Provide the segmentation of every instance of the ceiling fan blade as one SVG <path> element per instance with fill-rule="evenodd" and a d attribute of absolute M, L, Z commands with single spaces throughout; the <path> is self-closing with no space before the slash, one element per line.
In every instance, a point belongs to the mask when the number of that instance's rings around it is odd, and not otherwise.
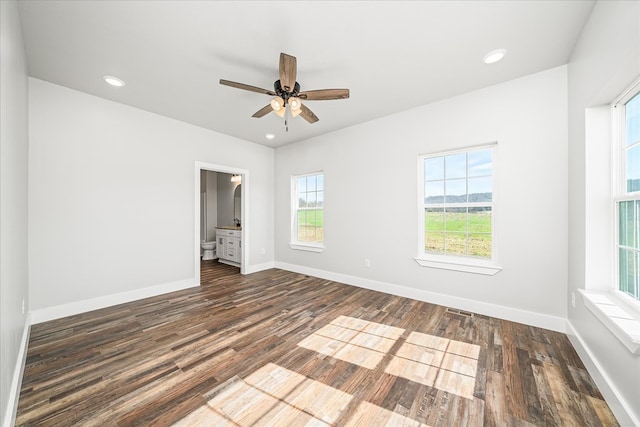
<path fill-rule="evenodd" d="M 319 120 L 317 116 L 307 107 L 303 104 L 301 104 L 301 106 L 300 110 L 301 110 L 300 114 L 306 121 L 310 123 L 314 123 L 318 121 Z"/>
<path fill-rule="evenodd" d="M 287 92 L 292 92 L 295 86 L 297 70 L 297 62 L 296 57 L 281 53 L 280 56 L 279 69 L 280 83 L 282 88 Z"/>
<path fill-rule="evenodd" d="M 219 83 L 228 86 L 244 90 L 260 93 L 272 96 L 276 96 L 276 93 L 270 90 L 265 89 L 245 84 L 226 80 L 220 79 Z"/>
<path fill-rule="evenodd" d="M 270 104 L 269 104 L 262 108 L 252 115 L 252 117 L 256 118 L 260 118 L 266 115 L 272 111 L 274 111 L 273 110 Z"/>
<path fill-rule="evenodd" d="M 301 99 L 310 100 L 326 100 L 345 99 L 349 98 L 349 89 L 323 89 L 319 90 L 304 91 L 298 94 Z"/>

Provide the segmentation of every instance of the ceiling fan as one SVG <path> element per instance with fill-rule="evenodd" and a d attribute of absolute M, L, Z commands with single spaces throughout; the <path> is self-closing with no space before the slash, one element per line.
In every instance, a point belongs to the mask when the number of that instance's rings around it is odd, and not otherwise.
<path fill-rule="evenodd" d="M 304 100 L 325 100 L 344 99 L 349 98 L 349 89 L 323 89 L 300 92 L 300 84 L 296 82 L 297 66 L 297 62 L 296 57 L 281 52 L 279 64 L 279 80 L 274 81 L 274 89 L 273 91 L 241 83 L 220 79 L 220 84 L 236 88 L 268 95 L 274 97 L 270 103 L 253 114 L 252 117 L 260 118 L 273 111 L 277 115 L 281 117 L 285 117 L 285 127 L 287 127 L 287 123 L 285 115 L 288 110 L 293 117 L 300 115 L 309 123 L 315 123 L 320 119 L 307 107 L 301 102 Z"/>

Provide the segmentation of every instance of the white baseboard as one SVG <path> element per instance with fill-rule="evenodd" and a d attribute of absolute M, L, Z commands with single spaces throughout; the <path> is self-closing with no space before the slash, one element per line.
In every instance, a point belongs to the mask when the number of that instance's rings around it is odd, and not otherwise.
<path fill-rule="evenodd" d="M 6 411 L 3 421 L 3 427 L 11 427 L 15 425 L 15 419 L 22 381 L 26 361 L 28 341 L 29 341 L 30 329 L 31 322 L 30 319 L 30 314 L 28 314 L 26 319 L 19 350 L 17 357 L 8 398 Z"/>
<path fill-rule="evenodd" d="M 249 274 L 270 269 L 275 268 L 275 264 L 273 261 L 265 263 L 254 265 L 253 265 L 246 267 L 244 274 Z"/>
<path fill-rule="evenodd" d="M 566 319 L 559 317 L 483 302 L 403 286 L 347 275 L 286 263 L 276 262 L 274 267 L 286 270 L 373 290 L 436 304 L 476 313 L 564 333 L 566 329 Z"/>
<path fill-rule="evenodd" d="M 583 362 L 589 373 L 595 382 L 610 408 L 616 417 L 621 426 L 640 426 L 640 420 L 635 416 L 631 410 L 631 406 L 622 398 L 620 393 L 601 366 L 582 338 L 577 332 L 569 320 L 567 320 L 567 335 L 573 346 Z"/>
<path fill-rule="evenodd" d="M 64 317 L 99 309 L 167 293 L 194 287 L 199 286 L 192 277 L 191 279 L 182 280 L 144 288 L 88 299 L 31 311 L 31 324 L 35 324 Z"/>

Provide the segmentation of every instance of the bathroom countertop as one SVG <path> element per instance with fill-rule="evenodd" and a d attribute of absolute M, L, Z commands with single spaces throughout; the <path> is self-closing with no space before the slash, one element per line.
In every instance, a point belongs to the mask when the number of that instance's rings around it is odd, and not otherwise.
<path fill-rule="evenodd" d="M 242 230 L 242 228 L 237 226 L 218 226 L 215 228 L 219 229 L 234 230 Z"/>

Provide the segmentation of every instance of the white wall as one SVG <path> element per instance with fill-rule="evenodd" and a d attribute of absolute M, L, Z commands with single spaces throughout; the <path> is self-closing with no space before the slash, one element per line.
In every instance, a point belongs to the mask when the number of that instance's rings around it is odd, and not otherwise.
<path fill-rule="evenodd" d="M 640 2 L 601 1 L 596 4 L 575 48 L 568 66 L 569 82 L 569 278 L 568 294 L 577 294 L 578 289 L 606 289 L 612 287 L 612 260 L 610 191 L 611 187 L 611 143 L 607 128 L 601 124 L 607 120 L 607 108 L 600 106 L 611 102 L 640 75 Z M 636 420 L 640 420 L 640 357 L 634 357 L 595 317 L 585 306 L 578 294 L 575 308 L 568 307 L 568 317 L 578 344 L 583 346 L 592 363 L 600 367 L 600 378 L 607 378 L 608 384 L 598 383 L 603 392 L 610 387 L 618 402 L 608 396 L 608 402 L 620 420 L 626 415 L 621 405 L 625 405 Z M 626 423 L 632 423 L 625 417 Z"/>
<path fill-rule="evenodd" d="M 273 263 L 273 149 L 251 143 L 35 79 L 30 79 L 29 228 L 30 293 L 32 309 L 38 310 L 161 285 L 170 287 L 194 284 L 196 220 L 194 194 L 200 194 L 194 186 L 195 161 L 204 162 L 249 170 L 252 178 L 248 266 Z M 264 255 L 259 248 L 267 248 Z"/>
<path fill-rule="evenodd" d="M 28 89 L 26 63 L 16 1 L 0 1 L 0 173 L 0 329 L 0 421 L 5 425 L 11 425 L 22 361 L 21 354 L 24 350 L 27 336 L 27 314 L 29 307 L 28 288 L 27 225 L 28 131 Z M 24 300 L 25 312 L 21 312 Z"/>
<path fill-rule="evenodd" d="M 506 316 L 563 330 L 566 312 L 567 244 L 567 133 L 566 66 L 554 69 L 366 123 L 320 137 L 276 149 L 276 260 L 282 265 L 296 266 L 353 277 L 356 282 L 362 279 L 405 288 L 407 294 L 441 296 L 436 299 L 501 317 Z M 421 267 L 414 261 L 418 245 L 417 180 L 417 159 L 420 154 L 498 141 L 498 252 L 503 270 L 493 277 Z M 323 170 L 325 175 L 325 251 L 320 254 L 289 249 L 290 212 L 290 175 Z M 364 258 L 371 259 L 371 268 L 364 268 Z"/>

